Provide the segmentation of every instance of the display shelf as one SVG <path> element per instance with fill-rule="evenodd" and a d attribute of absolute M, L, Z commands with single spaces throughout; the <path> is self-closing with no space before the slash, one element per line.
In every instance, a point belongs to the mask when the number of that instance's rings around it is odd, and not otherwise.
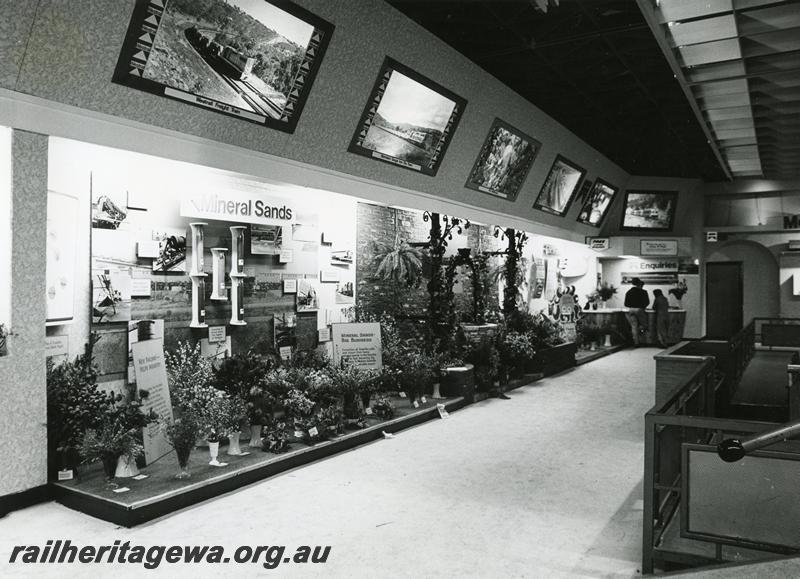
<path fill-rule="evenodd" d="M 174 452 L 140 470 L 149 477 L 142 480 L 116 479 L 117 486 L 130 488 L 128 492 L 118 494 L 106 488 L 102 467 L 99 463 L 83 469 L 75 480 L 52 483 L 55 499 L 65 506 L 122 526 L 131 527 L 283 472 L 341 452 L 383 437 L 383 431 L 394 432 L 440 417 L 435 404 L 442 403 L 448 412 L 453 412 L 467 404 L 463 397 L 427 401 L 417 409 L 412 407 L 406 398 L 392 398 L 396 414 L 394 418 L 385 421 L 371 416 L 367 418 L 369 426 L 308 446 L 299 442 L 291 443 L 288 453 L 273 454 L 242 444 L 242 449 L 251 453 L 245 456 L 227 456 L 225 447 L 220 449 L 219 459 L 229 465 L 221 468 L 208 465 L 208 451 L 202 447 L 194 450 L 190 456 L 189 469 L 192 478 L 179 480 L 174 478 L 178 468 Z"/>

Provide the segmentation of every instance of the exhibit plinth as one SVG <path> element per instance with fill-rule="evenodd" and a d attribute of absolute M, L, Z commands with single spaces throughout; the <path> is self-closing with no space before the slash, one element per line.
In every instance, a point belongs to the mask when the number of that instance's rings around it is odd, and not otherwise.
<path fill-rule="evenodd" d="M 309 446 L 299 442 L 290 443 L 290 450 L 282 454 L 274 454 L 256 449 L 245 455 L 224 457 L 229 466 L 221 468 L 208 465 L 208 452 L 196 449 L 191 453 L 188 467 L 192 477 L 180 480 L 174 478 L 177 462 L 173 453 L 142 469 L 140 473 L 148 477 L 141 480 L 125 479 L 125 484 L 130 490 L 120 494 L 106 489 L 102 466 L 97 463 L 81 469 L 74 480 L 51 483 L 55 500 L 68 507 L 125 527 L 132 527 L 263 479 L 382 438 L 384 432 L 393 433 L 427 421 L 439 418 L 438 404 L 444 404 L 446 412 L 454 412 L 468 403 L 462 396 L 445 400 L 430 400 L 416 408 L 409 407 L 406 399 L 392 398 L 396 414 L 392 419 L 382 420 L 374 416 L 366 416 L 368 426 Z"/>

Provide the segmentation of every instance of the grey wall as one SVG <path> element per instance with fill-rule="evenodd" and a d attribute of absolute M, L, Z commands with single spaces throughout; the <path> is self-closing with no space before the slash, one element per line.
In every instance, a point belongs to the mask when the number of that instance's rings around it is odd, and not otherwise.
<path fill-rule="evenodd" d="M 46 233 L 47 181 L 47 138 L 41 135 L 14 130 L 12 147 L 12 328 L 14 334 L 8 338 L 9 355 L 0 359 L 0 440 L 5 440 L 9 451 L 18 442 L 24 450 L 23 454 L 14 456 L 7 454 L 0 472 L 0 496 L 24 490 L 46 483 L 46 402 L 44 353 Z"/>
<path fill-rule="evenodd" d="M 106 113 L 292 159 L 366 178 L 484 207 L 534 221 L 596 235 L 597 229 L 575 223 L 579 208 L 576 202 L 564 219 L 531 208 L 555 155 L 560 153 L 588 169 L 588 178 L 600 177 L 623 188 L 629 175 L 491 76 L 381 0 L 298 0 L 300 4 L 337 26 L 295 134 L 290 135 L 110 83 L 134 4 L 134 0 L 42 0 L 32 26 L 15 25 L 9 32 L 8 57 L 0 66 L 0 80 L 6 88 L 99 112 Z M 385 55 L 391 56 L 467 99 L 467 107 L 437 176 L 432 178 L 346 152 L 348 145 Z M 517 201 L 510 202 L 464 188 L 464 183 L 495 115 L 544 143 Z M 30 22 L 35 11 L 31 4 L 0 0 L 3 13 L 18 14 L 20 22 Z M 24 60 L 18 53 L 27 44 Z"/>

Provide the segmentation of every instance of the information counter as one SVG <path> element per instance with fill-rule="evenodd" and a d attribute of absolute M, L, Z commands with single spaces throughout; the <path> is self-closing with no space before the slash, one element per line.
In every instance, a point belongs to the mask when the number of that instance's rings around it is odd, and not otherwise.
<path fill-rule="evenodd" d="M 616 336 L 617 342 L 621 335 L 627 341 L 631 341 L 631 333 L 630 326 L 626 318 L 627 308 L 608 308 L 593 310 L 582 310 L 583 322 L 588 327 L 596 327 L 607 333 L 612 333 L 612 339 Z M 667 346 L 676 343 L 683 339 L 686 316 L 686 310 L 680 309 L 669 309 L 669 320 L 667 338 Z M 655 312 L 651 309 L 647 309 L 648 325 L 647 331 L 641 342 L 647 344 L 658 345 L 655 322 Z"/>

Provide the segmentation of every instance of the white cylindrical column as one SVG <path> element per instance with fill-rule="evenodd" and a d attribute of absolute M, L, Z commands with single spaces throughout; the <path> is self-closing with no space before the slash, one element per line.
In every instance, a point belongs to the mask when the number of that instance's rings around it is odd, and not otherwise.
<path fill-rule="evenodd" d="M 231 270 L 230 268 L 231 277 L 235 274 L 243 274 L 244 258 L 244 230 L 248 227 L 244 226 L 231 226 L 230 228 L 232 240 L 232 249 Z"/>
<path fill-rule="evenodd" d="M 226 248 L 211 248 L 212 260 L 212 289 L 211 300 L 227 300 L 227 295 L 225 283 L 225 256 Z"/>
<path fill-rule="evenodd" d="M 206 274 L 201 274 L 195 275 L 191 275 L 192 285 L 192 319 L 190 325 L 191 328 L 204 328 L 208 327 L 205 321 L 205 280 Z"/>
<path fill-rule="evenodd" d="M 244 274 L 231 273 L 231 297 L 232 307 L 230 325 L 246 325 L 244 318 L 243 293 Z"/>
<path fill-rule="evenodd" d="M 204 273 L 204 227 L 208 223 L 198 222 L 190 223 L 192 238 L 192 269 L 189 275 L 196 275 Z"/>

